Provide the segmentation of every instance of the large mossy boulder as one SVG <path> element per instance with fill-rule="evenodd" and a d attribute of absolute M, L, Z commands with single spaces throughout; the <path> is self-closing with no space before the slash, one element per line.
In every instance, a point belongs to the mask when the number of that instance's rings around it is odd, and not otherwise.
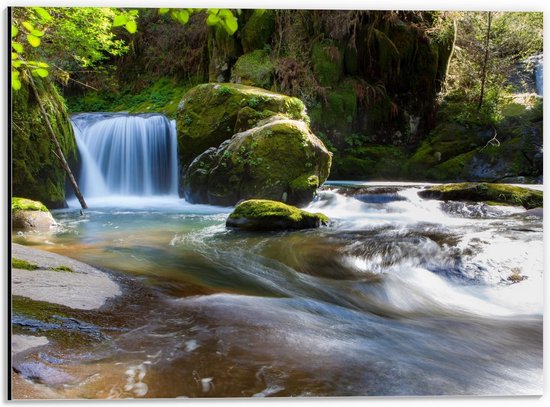
<path fill-rule="evenodd" d="M 240 84 L 226 83 L 210 83 L 197 86 L 186 93 L 179 105 L 176 120 L 177 121 L 179 162 L 184 171 L 193 159 L 211 147 L 217 147 L 224 141 L 232 137 L 235 133 L 253 128 L 260 121 L 278 114 L 283 115 L 290 119 L 308 121 L 304 104 L 299 99 L 257 88 Z"/>
<path fill-rule="evenodd" d="M 504 184 L 484 183 L 457 183 L 434 186 L 418 192 L 419 196 L 423 198 L 429 199 L 461 201 L 484 202 L 494 203 L 518 206 L 522 206 L 527 209 L 537 208 L 543 206 L 543 192 L 527 188 Z"/>
<path fill-rule="evenodd" d="M 24 198 L 17 197 L 13 197 L 11 204 L 12 228 L 16 230 L 26 231 L 33 230 L 41 231 L 48 230 L 57 224 L 46 206 L 40 202 Z"/>
<path fill-rule="evenodd" d="M 45 119 L 42 115 L 37 101 L 27 82 L 23 80 L 21 89 L 12 92 L 12 193 L 17 196 L 24 196 L 44 202 L 49 208 L 57 208 L 66 206 L 65 199 L 65 181 L 66 175 L 60 164 L 55 152 L 55 148 L 49 136 L 48 130 Z M 55 86 L 48 80 L 35 80 L 36 87 L 45 110 L 67 160 L 72 163 L 76 162 L 77 154 L 77 149 L 73 131 L 65 105 Z"/>
<path fill-rule="evenodd" d="M 205 203 L 226 206 L 233 205 L 243 199 L 258 198 L 271 199 L 285 202 L 295 205 L 305 205 L 313 199 L 316 190 L 329 176 L 332 156 L 321 141 L 311 132 L 307 124 L 302 121 L 288 119 L 281 116 L 276 116 L 259 123 L 257 127 L 235 134 L 231 139 L 224 142 L 216 149 L 212 148 L 207 150 L 193 161 L 187 170 L 183 182 L 184 197 L 191 203 Z"/>
<path fill-rule="evenodd" d="M 249 200 L 241 202 L 229 216 L 226 222 L 226 226 L 248 230 L 259 231 L 292 230 L 312 228 L 316 228 L 322 225 L 328 225 L 330 219 L 321 213 L 311 213 L 289 205 L 280 202 L 269 200 Z"/>

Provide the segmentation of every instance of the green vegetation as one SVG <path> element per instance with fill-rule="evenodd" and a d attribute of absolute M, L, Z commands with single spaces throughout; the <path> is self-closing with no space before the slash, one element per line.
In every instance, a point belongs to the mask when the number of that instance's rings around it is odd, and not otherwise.
<path fill-rule="evenodd" d="M 32 270 L 30 271 L 35 270 L 39 268 L 39 266 L 35 264 L 29 262 L 25 260 L 14 258 L 12 258 L 11 262 L 12 268 L 17 269 Z"/>
<path fill-rule="evenodd" d="M 526 188 L 504 184 L 484 183 L 458 183 L 454 184 L 447 184 L 428 188 L 419 192 L 420 196 L 425 198 L 443 200 L 472 201 L 478 202 L 483 201 L 495 202 L 523 207 L 530 209 L 543 206 L 543 192 Z"/>
<path fill-rule="evenodd" d="M 49 270 L 60 272 L 74 272 L 74 270 L 68 266 L 62 265 L 55 267 L 50 267 Z"/>
<path fill-rule="evenodd" d="M 234 82 L 269 89 L 272 83 L 272 74 L 274 70 L 274 66 L 270 60 L 268 53 L 263 50 L 255 50 L 239 57 L 232 70 L 231 79 Z M 250 106 L 254 108 L 256 106 Z"/>
<path fill-rule="evenodd" d="M 84 96 L 78 95 L 71 96 L 67 98 L 67 104 L 69 112 L 83 112 L 96 111 L 115 112 L 126 111 L 132 113 L 148 113 L 150 112 L 161 113 L 172 119 L 175 118 L 179 103 L 183 94 L 193 86 L 192 82 L 188 81 L 179 82 L 165 77 L 155 80 L 151 85 L 144 87 L 138 94 L 129 87 L 125 88 L 119 92 L 114 92 L 110 90 L 106 90 L 95 92 L 88 92 Z"/>
<path fill-rule="evenodd" d="M 259 121 L 279 113 L 287 118 L 306 121 L 305 106 L 299 99 L 268 91 L 263 89 L 239 84 L 226 83 L 224 84 L 203 84 L 195 87 L 185 94 L 181 102 L 176 116 L 179 142 L 181 147 L 179 151 L 181 164 L 187 165 L 191 160 L 210 147 L 217 147 L 238 131 L 242 131 L 254 127 Z"/>
<path fill-rule="evenodd" d="M 12 197 L 11 208 L 12 212 L 17 211 L 37 211 L 48 212 L 48 208 L 40 202 L 24 198 Z"/>
<path fill-rule="evenodd" d="M 327 225 L 330 221 L 328 217 L 321 213 L 311 213 L 280 202 L 268 200 L 252 199 L 240 203 L 230 215 L 227 220 L 227 226 L 240 228 L 248 230 L 269 230 L 300 229 L 317 227 L 321 225 Z"/>
<path fill-rule="evenodd" d="M 36 100 L 33 96 L 27 80 L 23 77 L 21 89 L 13 93 L 12 141 L 12 179 L 13 195 L 26 197 L 43 202 L 48 208 L 55 208 L 62 207 L 65 203 L 65 174 L 54 151 L 54 144 L 48 136 L 48 129 Z M 59 94 L 57 89 L 50 81 L 35 81 L 43 105 L 66 158 L 70 162 L 74 162 L 76 158 L 76 144 L 74 138 L 73 131 L 63 99 Z"/>

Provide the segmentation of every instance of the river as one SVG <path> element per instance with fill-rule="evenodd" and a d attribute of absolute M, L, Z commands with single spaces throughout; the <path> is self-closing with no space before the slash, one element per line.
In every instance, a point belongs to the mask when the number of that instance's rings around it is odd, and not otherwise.
<path fill-rule="evenodd" d="M 522 208 L 421 200 L 416 193 L 425 185 L 394 183 L 332 183 L 327 184 L 307 209 L 324 213 L 332 219 L 330 226 L 312 230 L 271 233 L 254 233 L 225 229 L 225 219 L 232 208 L 191 205 L 173 195 L 89 198 L 90 209 L 81 214 L 73 200 L 68 209 L 52 211 L 60 227 L 53 233 L 13 235 L 13 241 L 65 255 L 114 272 L 124 288 L 125 296 L 88 319 L 98 325 L 104 339 L 73 348 L 59 347 L 44 360 L 59 360 L 76 379 L 57 391 L 64 397 L 206 397 L 419 395 L 505 395 L 542 394 L 543 231 L 542 218 L 526 216 Z"/>

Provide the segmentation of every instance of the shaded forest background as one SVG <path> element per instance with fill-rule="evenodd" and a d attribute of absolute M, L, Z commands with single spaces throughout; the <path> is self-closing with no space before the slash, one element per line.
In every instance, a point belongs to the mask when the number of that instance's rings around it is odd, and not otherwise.
<path fill-rule="evenodd" d="M 41 196 L 46 185 L 51 192 L 46 202 L 56 202 L 63 193 L 60 171 L 39 130 L 43 124 L 27 80 L 33 76 L 48 105 L 68 158 L 78 160 L 67 117 L 68 113 L 98 111 L 161 112 L 174 119 L 181 98 L 191 87 L 204 82 L 233 82 L 256 86 L 297 97 L 305 102 L 314 132 L 334 154 L 331 178 L 371 180 L 503 180 L 540 183 L 542 175 L 542 98 L 534 93 L 534 63 L 531 57 L 542 52 L 543 13 L 387 11 L 243 10 L 170 10 L 148 9 L 46 8 L 51 20 L 32 9 L 15 8 L 12 19 L 18 31 L 12 40 L 22 45 L 16 61 L 25 61 L 14 72 L 22 87 L 13 92 L 14 162 L 14 187 Z M 40 45 L 33 44 L 29 36 L 39 38 Z"/>

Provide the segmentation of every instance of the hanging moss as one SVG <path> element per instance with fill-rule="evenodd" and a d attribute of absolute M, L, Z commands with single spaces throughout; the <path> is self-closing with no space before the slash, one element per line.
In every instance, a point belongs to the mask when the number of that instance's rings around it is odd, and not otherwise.
<path fill-rule="evenodd" d="M 274 70 L 274 66 L 269 57 L 268 53 L 263 50 L 256 50 L 239 57 L 232 70 L 231 79 L 232 82 L 269 89 L 272 84 L 272 75 Z"/>
<path fill-rule="evenodd" d="M 257 49 L 263 49 L 270 43 L 270 39 L 275 29 L 275 14 L 274 10 L 266 10 L 263 14 L 261 13 L 254 12 L 244 26 L 240 33 L 242 46 L 245 53 L 247 53 Z"/>
<path fill-rule="evenodd" d="M 13 165 L 12 182 L 13 194 L 41 201 L 50 208 L 56 208 L 65 206 L 65 173 L 54 153 L 54 146 L 50 138 L 46 123 L 41 113 L 37 102 L 27 82 L 23 81 L 21 90 L 13 91 L 13 99 L 12 153 Z M 75 139 L 64 101 L 53 84 L 49 80 L 37 79 L 35 81 L 40 97 L 52 126 L 67 160 L 74 163 L 77 157 Z"/>
<path fill-rule="evenodd" d="M 341 144 L 346 133 L 350 133 L 357 114 L 357 96 L 350 83 L 345 83 L 335 89 L 326 92 L 326 103 L 320 102 L 311 108 L 309 112 L 311 117 L 312 127 L 316 132 L 321 131 L 330 136 L 332 143 Z M 336 140 L 339 136 L 342 140 Z"/>
<path fill-rule="evenodd" d="M 327 40 L 320 42 L 314 42 L 312 45 L 311 55 L 314 73 L 321 86 L 333 86 L 337 84 L 342 76 L 343 72 L 344 54 L 344 48 L 339 44 L 333 41 Z"/>

